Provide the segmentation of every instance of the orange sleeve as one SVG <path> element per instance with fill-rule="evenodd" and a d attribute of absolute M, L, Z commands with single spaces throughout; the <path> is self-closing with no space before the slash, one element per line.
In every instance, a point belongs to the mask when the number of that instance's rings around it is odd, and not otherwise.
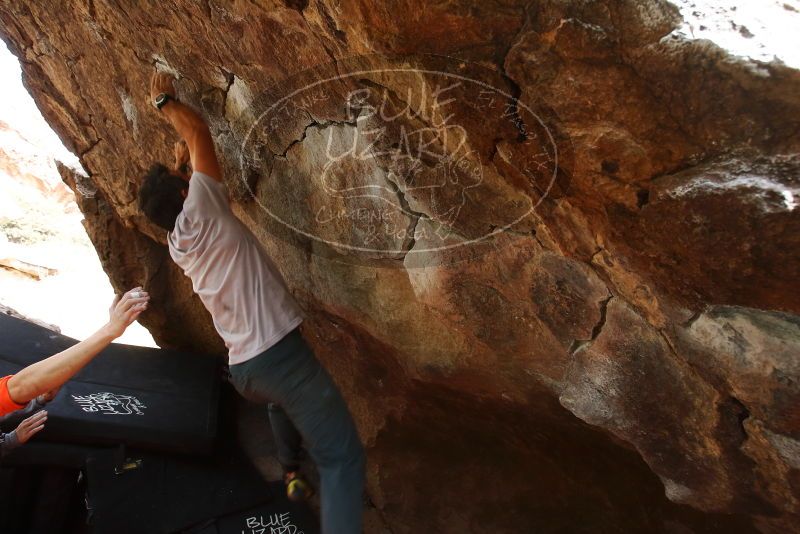
<path fill-rule="evenodd" d="M 11 399 L 8 388 L 8 382 L 12 375 L 11 375 L 0 378 L 0 416 L 2 416 L 25 407 L 25 404 L 18 404 Z"/>

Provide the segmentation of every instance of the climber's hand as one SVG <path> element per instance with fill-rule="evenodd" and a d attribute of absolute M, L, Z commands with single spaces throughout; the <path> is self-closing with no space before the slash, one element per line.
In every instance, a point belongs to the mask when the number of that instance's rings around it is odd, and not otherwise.
<path fill-rule="evenodd" d="M 188 180 L 188 165 L 190 162 L 190 153 L 187 144 L 184 140 L 180 140 L 175 143 L 174 148 L 175 165 L 174 167 L 175 171 Z"/>
<path fill-rule="evenodd" d="M 174 81 L 173 75 L 163 72 L 155 71 L 151 77 L 150 94 L 151 102 L 154 102 L 156 98 L 159 94 L 166 93 L 175 99 L 176 95 L 173 81 Z"/>
<path fill-rule="evenodd" d="M 172 104 L 162 107 L 162 114 L 176 130 L 181 139 L 185 140 L 190 157 L 192 170 L 196 172 L 205 174 L 218 181 L 222 182 L 222 176 L 215 151 L 214 142 L 209 128 L 202 116 L 183 103 L 177 101 Z M 155 72 L 151 82 L 151 96 L 154 101 L 158 94 L 165 93 L 174 97 L 173 77 L 167 74 Z"/>

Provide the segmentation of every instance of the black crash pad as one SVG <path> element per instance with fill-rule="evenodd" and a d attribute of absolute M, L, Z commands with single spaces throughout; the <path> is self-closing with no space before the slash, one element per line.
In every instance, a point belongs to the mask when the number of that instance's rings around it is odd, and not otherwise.
<path fill-rule="evenodd" d="M 112 344 L 62 388 L 55 400 L 48 405 L 48 421 L 44 430 L 33 439 L 67 444 L 108 445 L 122 444 L 145 449 L 193 454 L 208 454 L 211 450 L 216 432 L 219 394 L 219 360 L 211 356 L 117 344 Z M 78 341 L 25 321 L 0 313 L 0 376 L 11 374 L 26 366 L 63 350 Z M 13 428 L 15 421 L 11 420 L 2 426 Z"/>
<path fill-rule="evenodd" d="M 31 472 L 78 472 L 73 461 L 82 455 L 81 469 L 86 492 L 79 505 L 83 512 L 85 527 L 57 530 L 64 533 L 167 534 L 240 534 L 244 533 L 315 534 L 319 531 L 317 519 L 307 504 L 288 502 L 282 481 L 266 482 L 245 455 L 230 439 L 210 457 L 184 456 L 129 449 L 69 446 L 69 454 L 59 454 L 60 445 L 45 443 L 26 445 L 5 458 L 0 471 L 0 532 L 24 532 L 15 526 L 36 522 L 42 503 L 64 502 L 66 488 L 60 487 L 49 491 L 37 485 L 37 492 L 23 492 L 18 480 L 26 480 L 25 488 L 33 483 Z M 80 515 L 73 502 L 72 508 L 51 515 L 75 526 Z"/>
<path fill-rule="evenodd" d="M 17 496 L 23 499 L 19 505 L 0 507 L 0 533 L 23 531 L 12 527 L 21 524 L 32 524 L 38 509 L 34 504 L 53 501 L 56 496 L 46 491 L 19 496 L 8 474 L 15 480 L 27 477 L 33 471 L 52 468 L 81 470 L 85 493 L 78 511 L 71 507 L 63 519 L 68 524 L 82 512 L 84 528 L 59 530 L 65 534 L 134 534 L 201 533 L 222 534 L 248 532 L 246 524 L 284 523 L 282 534 L 314 534 L 318 531 L 315 517 L 307 505 L 291 503 L 287 500 L 282 482 L 264 480 L 236 442 L 236 392 L 225 384 L 220 391 L 221 412 L 232 415 L 219 420 L 219 437 L 210 456 L 184 455 L 123 447 L 106 447 L 31 441 L 0 460 L 0 505 L 9 497 Z M 246 525 L 238 530 L 230 530 L 237 525 Z"/>
<path fill-rule="evenodd" d="M 319 532 L 319 523 L 307 504 L 291 502 L 284 495 L 269 502 L 244 511 L 222 517 L 200 529 L 185 530 L 183 534 L 315 534 Z M 275 492 L 283 491 L 283 483 L 275 482 Z"/>
<path fill-rule="evenodd" d="M 238 447 L 229 447 L 219 451 L 211 458 L 198 458 L 130 451 L 126 455 L 129 470 L 120 473 L 118 458 L 108 455 L 93 455 L 88 458 L 86 469 L 88 484 L 88 502 L 91 509 L 92 523 L 95 532 L 113 532 L 117 534 L 163 534 L 187 530 L 198 524 L 213 523 L 217 518 L 268 502 L 281 509 L 286 502 L 282 482 L 266 482 Z M 302 507 L 294 507 L 294 515 L 300 516 Z M 307 508 L 304 513 L 313 516 Z"/>
<path fill-rule="evenodd" d="M 77 469 L 54 466 L 40 465 L 14 468 L 0 467 L 0 531 L 4 534 L 47 534 L 51 533 L 70 534 L 85 534 L 89 532 L 85 526 L 85 515 L 83 500 L 85 481 L 81 478 Z"/>

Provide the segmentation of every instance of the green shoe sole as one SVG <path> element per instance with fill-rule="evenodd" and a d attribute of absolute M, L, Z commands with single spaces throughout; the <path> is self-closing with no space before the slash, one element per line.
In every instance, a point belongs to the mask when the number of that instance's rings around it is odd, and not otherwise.
<path fill-rule="evenodd" d="M 314 494 L 312 487 L 304 480 L 300 478 L 293 478 L 287 485 L 287 497 L 293 501 L 304 501 L 310 498 Z"/>

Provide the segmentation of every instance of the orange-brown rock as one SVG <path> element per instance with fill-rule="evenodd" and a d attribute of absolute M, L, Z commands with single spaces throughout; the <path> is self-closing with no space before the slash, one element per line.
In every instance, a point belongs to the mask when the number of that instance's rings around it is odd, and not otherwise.
<path fill-rule="evenodd" d="M 143 282 L 155 298 L 144 322 L 159 343 L 218 351 L 222 348 L 189 284 L 169 261 L 163 233 L 147 223 L 135 205 L 139 178 L 154 160 L 168 160 L 175 135 L 148 101 L 147 82 L 154 66 L 178 74 L 179 97 L 202 111 L 212 127 L 236 212 L 274 257 L 309 317 L 304 329 L 347 397 L 369 451 L 368 492 L 376 521 L 392 532 L 791 532 L 800 522 L 800 330 L 798 181 L 800 138 L 800 74 L 787 66 L 735 58 L 707 41 L 688 41 L 671 32 L 680 21 L 677 9 L 665 0 L 382 2 L 356 0 L 175 2 L 151 5 L 96 0 L 89 2 L 9 2 L 0 7 L 3 37 L 22 62 L 25 81 L 47 120 L 82 160 L 94 198 L 78 198 L 91 237 L 115 288 Z"/>

